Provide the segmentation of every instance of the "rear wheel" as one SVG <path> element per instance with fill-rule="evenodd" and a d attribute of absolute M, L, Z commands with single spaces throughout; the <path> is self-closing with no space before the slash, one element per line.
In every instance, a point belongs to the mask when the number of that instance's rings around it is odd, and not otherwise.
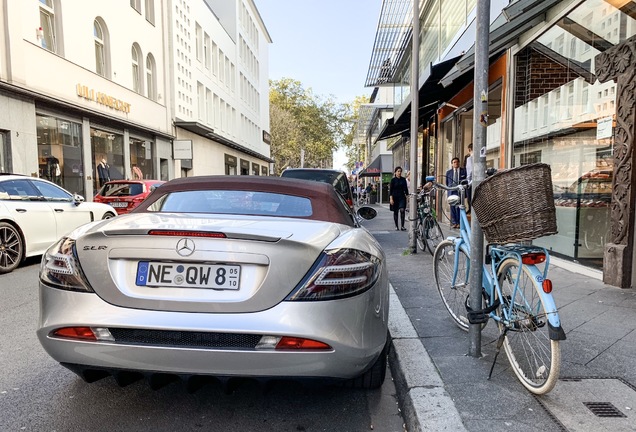
<path fill-rule="evenodd" d="M 23 258 L 24 248 L 23 242 L 19 232 L 13 225 L 5 222 L 0 222 L 0 274 L 12 272 L 19 265 Z"/>
<path fill-rule="evenodd" d="M 108 212 L 106 213 L 105 213 L 102 219 L 110 219 L 115 217 L 116 215 L 114 213 Z"/>
<path fill-rule="evenodd" d="M 382 386 L 385 379 L 388 361 L 388 357 L 391 341 L 391 336 L 387 331 L 387 339 L 384 347 L 379 356 L 370 368 L 363 374 L 349 381 L 345 385 L 348 387 L 360 389 L 376 389 Z"/>
<path fill-rule="evenodd" d="M 437 246 L 444 238 L 441 228 L 437 222 L 433 217 L 428 217 L 425 224 L 426 228 L 426 244 L 432 256 L 433 255 Z"/>
<path fill-rule="evenodd" d="M 560 370 L 560 350 L 559 341 L 550 339 L 549 334 L 547 314 L 542 301 L 542 288 L 534 280 L 531 273 L 526 266 L 522 266 L 522 270 L 519 274 L 519 261 L 515 258 L 508 258 L 503 261 L 499 267 L 497 273 L 503 299 L 497 313 L 502 321 L 498 323 L 500 331 L 506 331 L 503 346 L 513 370 L 520 381 L 529 391 L 535 394 L 544 394 L 550 391 L 556 383 Z M 516 293 L 514 288 L 518 278 Z"/>
<path fill-rule="evenodd" d="M 434 272 L 438 291 L 445 306 L 454 322 L 463 330 L 467 331 L 469 327 L 465 302 L 469 294 L 469 286 L 468 281 L 470 264 L 468 255 L 464 251 L 460 249 L 458 258 L 457 269 L 455 269 L 455 259 L 457 254 L 454 242 L 450 240 L 444 240 L 436 247 L 434 255 Z M 454 274 L 455 277 L 453 284 L 453 278 Z"/>

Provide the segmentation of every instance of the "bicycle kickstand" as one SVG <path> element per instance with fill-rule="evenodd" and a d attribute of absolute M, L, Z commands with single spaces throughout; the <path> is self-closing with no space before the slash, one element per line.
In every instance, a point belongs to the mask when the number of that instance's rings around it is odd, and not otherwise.
<path fill-rule="evenodd" d="M 488 378 L 488 380 L 490 380 L 496 363 L 497 358 L 501 350 L 506 334 L 508 330 L 506 327 L 499 337 L 497 343 L 496 351 L 494 357 L 493 362 L 491 366 Z"/>

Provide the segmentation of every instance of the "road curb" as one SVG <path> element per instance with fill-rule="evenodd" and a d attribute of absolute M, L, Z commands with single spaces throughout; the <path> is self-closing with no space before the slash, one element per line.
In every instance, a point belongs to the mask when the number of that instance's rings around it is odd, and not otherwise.
<path fill-rule="evenodd" d="M 417 333 L 392 286 L 390 290 L 389 330 L 392 338 L 392 344 L 389 357 L 398 397 L 408 432 L 433 431 L 466 431 L 454 402 L 444 388 L 442 379 L 439 373 L 418 337 Z"/>

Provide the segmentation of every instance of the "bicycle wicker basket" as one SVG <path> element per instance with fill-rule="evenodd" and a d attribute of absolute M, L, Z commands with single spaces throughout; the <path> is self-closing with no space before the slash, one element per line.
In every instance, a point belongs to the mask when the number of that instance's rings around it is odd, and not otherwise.
<path fill-rule="evenodd" d="M 556 219 L 550 166 L 543 163 L 535 163 L 500 171 L 483 181 L 475 188 L 472 201 L 472 206 L 485 236 L 488 242 L 501 244 L 508 243 L 515 243 L 557 233 Z"/>

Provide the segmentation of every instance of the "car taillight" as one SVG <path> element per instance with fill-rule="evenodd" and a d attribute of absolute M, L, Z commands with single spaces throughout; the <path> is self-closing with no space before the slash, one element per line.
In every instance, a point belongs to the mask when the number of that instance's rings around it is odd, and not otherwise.
<path fill-rule="evenodd" d="M 55 330 L 51 332 L 51 336 L 54 337 L 87 341 L 114 341 L 115 339 L 107 328 L 87 327 L 63 327 Z"/>
<path fill-rule="evenodd" d="M 378 258 L 362 251 L 351 249 L 339 249 L 324 252 L 314 265 L 308 274 L 286 299 L 290 301 L 313 301 L 330 300 L 347 297 L 359 294 L 369 289 L 376 281 L 379 275 L 380 262 Z"/>
<path fill-rule="evenodd" d="M 78 260 L 76 251 L 75 240 L 65 237 L 57 242 L 46 251 L 42 258 L 40 269 L 40 280 L 47 285 L 57 288 L 71 291 L 94 292 L 90 286 L 82 270 Z"/>
<path fill-rule="evenodd" d="M 261 337 L 261 339 L 255 348 L 258 350 L 305 350 L 319 351 L 332 350 L 331 346 L 323 342 L 299 337 L 283 336 L 274 336 L 266 335 Z"/>

